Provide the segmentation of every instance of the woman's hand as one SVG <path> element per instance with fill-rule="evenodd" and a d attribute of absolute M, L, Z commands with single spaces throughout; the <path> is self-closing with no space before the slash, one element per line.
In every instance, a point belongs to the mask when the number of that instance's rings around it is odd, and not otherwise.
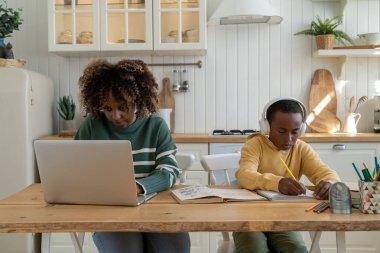
<path fill-rule="evenodd" d="M 137 194 L 142 194 L 143 192 L 143 191 L 142 187 L 138 184 L 136 183 Z"/>
<path fill-rule="evenodd" d="M 329 190 L 332 184 L 328 182 L 321 180 L 317 186 L 317 189 L 314 191 L 313 196 L 318 199 L 322 200 L 326 200 L 329 199 Z"/>
<path fill-rule="evenodd" d="M 306 193 L 306 189 L 304 185 L 301 183 L 295 180 L 288 178 L 282 178 L 279 182 L 279 192 L 283 194 L 290 195 L 295 195 L 304 194 Z"/>

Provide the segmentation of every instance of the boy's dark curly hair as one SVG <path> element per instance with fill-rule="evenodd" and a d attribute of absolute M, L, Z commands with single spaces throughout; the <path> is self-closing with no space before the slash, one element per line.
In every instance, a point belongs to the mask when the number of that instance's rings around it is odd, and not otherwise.
<path fill-rule="evenodd" d="M 137 111 L 136 114 L 137 120 L 141 118 L 157 111 L 158 107 L 158 98 L 157 96 L 158 86 L 151 72 L 143 61 L 139 60 L 122 60 L 114 64 L 104 60 L 94 60 L 85 67 L 83 74 L 79 79 L 80 95 L 80 101 L 82 109 L 85 114 L 91 113 L 96 119 L 100 116 L 103 105 L 107 102 L 110 93 L 120 104 L 128 107 L 128 102 L 135 103 Z"/>

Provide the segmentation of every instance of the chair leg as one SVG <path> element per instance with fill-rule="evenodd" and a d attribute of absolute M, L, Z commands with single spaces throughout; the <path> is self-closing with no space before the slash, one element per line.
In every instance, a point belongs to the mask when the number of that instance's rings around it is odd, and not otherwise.
<path fill-rule="evenodd" d="M 310 231 L 310 236 L 312 240 L 312 242 L 309 253 L 321 253 L 320 246 L 319 248 L 319 243 L 321 236 L 322 232 L 320 231 Z"/>
<path fill-rule="evenodd" d="M 76 232 L 72 232 L 70 233 L 71 239 L 75 249 L 75 253 L 83 253 L 83 243 L 85 234 L 84 232 L 80 232 L 77 234 Z"/>
<path fill-rule="evenodd" d="M 346 253 L 345 236 L 345 232 L 343 231 L 337 231 L 336 234 L 337 253 Z"/>
<path fill-rule="evenodd" d="M 50 245 L 51 233 L 42 233 L 41 244 L 41 253 L 50 253 Z"/>

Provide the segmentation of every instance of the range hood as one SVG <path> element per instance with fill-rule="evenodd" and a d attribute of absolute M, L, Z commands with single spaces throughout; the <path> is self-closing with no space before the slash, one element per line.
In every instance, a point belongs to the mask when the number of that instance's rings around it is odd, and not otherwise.
<path fill-rule="evenodd" d="M 283 19 L 275 9 L 271 5 L 267 0 L 222 0 L 211 17 L 210 21 L 221 25 L 238 24 L 263 23 L 269 23 L 276 24 L 280 23 Z"/>

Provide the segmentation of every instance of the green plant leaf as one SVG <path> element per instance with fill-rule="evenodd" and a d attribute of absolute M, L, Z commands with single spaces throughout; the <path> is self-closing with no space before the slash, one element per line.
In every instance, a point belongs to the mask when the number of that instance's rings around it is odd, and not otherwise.
<path fill-rule="evenodd" d="M 354 44 L 353 40 L 344 32 L 339 30 L 337 30 L 337 27 L 342 24 L 342 20 L 341 16 L 337 16 L 332 18 L 331 19 L 327 18 L 323 20 L 320 16 L 316 16 L 314 20 L 311 21 L 309 29 L 303 30 L 294 34 L 295 35 L 309 35 L 314 36 L 331 34 L 335 35 L 337 41 L 341 43 L 342 44 L 346 45 L 346 41 L 350 44 Z"/>
<path fill-rule="evenodd" d="M 61 118 L 66 120 L 70 120 L 74 119 L 75 115 L 75 110 L 76 106 L 75 103 L 70 95 L 68 96 L 64 96 L 59 98 L 58 103 L 57 109 L 59 114 Z"/>

